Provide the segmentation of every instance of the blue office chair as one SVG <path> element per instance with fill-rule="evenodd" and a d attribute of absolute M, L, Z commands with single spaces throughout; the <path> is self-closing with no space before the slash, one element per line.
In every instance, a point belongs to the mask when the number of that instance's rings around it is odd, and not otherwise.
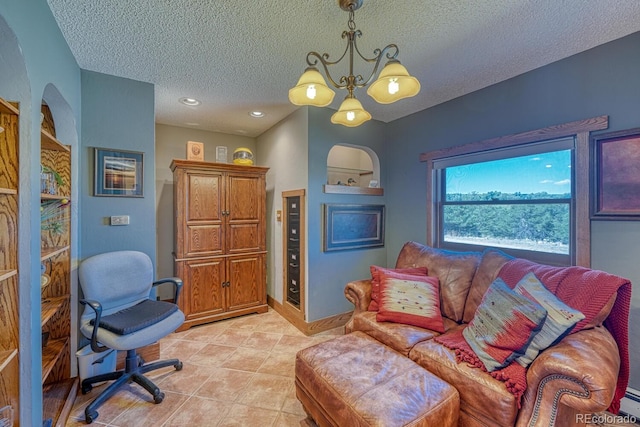
<path fill-rule="evenodd" d="M 113 395 L 123 385 L 133 381 L 145 388 L 153 397 L 155 403 L 162 402 L 164 395 L 156 385 L 143 375 L 147 372 L 172 365 L 178 371 L 182 369 L 182 363 L 177 359 L 166 360 L 145 364 L 141 357 L 137 354 L 136 349 L 153 343 L 173 332 L 184 322 L 184 315 L 178 308 L 177 303 L 182 283 L 177 277 L 153 281 L 154 272 L 152 262 L 145 253 L 133 251 L 116 251 L 93 256 L 82 262 L 79 268 L 79 280 L 84 296 L 80 302 L 86 306 L 80 320 L 80 330 L 83 335 L 91 340 L 91 347 L 94 352 L 101 352 L 111 349 L 127 351 L 125 369 L 88 378 L 82 381 L 81 389 L 83 394 L 90 392 L 94 383 L 115 380 L 101 394 L 89 404 L 85 410 L 85 419 L 88 424 L 94 421 L 98 416 L 97 408 Z M 152 287 L 164 283 L 174 283 L 174 303 L 149 299 Z"/>

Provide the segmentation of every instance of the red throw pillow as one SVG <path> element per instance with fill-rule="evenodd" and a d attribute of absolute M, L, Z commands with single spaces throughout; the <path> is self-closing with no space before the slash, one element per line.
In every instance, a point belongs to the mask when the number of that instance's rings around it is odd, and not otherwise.
<path fill-rule="evenodd" d="M 417 326 L 443 333 L 445 332 L 442 316 L 440 309 L 439 282 L 437 277 L 403 274 L 389 271 L 380 273 L 379 311 L 376 316 L 376 321 L 387 321 Z"/>
<path fill-rule="evenodd" d="M 395 269 L 389 269 L 373 265 L 370 268 L 372 279 L 371 278 L 372 286 L 371 297 L 372 299 L 368 308 L 368 311 L 378 311 L 379 305 L 380 272 L 394 272 L 406 274 L 426 276 L 429 273 L 426 267 L 407 268 Z"/>

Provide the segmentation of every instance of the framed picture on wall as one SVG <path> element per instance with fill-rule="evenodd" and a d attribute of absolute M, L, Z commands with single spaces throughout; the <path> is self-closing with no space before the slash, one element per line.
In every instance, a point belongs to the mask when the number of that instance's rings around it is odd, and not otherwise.
<path fill-rule="evenodd" d="M 144 154 L 140 152 L 99 148 L 95 148 L 95 165 L 94 196 L 143 197 L 143 158 Z"/>
<path fill-rule="evenodd" d="M 379 247 L 384 247 L 384 219 L 385 205 L 335 204 L 324 204 L 324 240 L 323 251 L 349 250 Z"/>
<path fill-rule="evenodd" d="M 592 219 L 615 220 L 640 220 L 640 128 L 591 136 L 592 164 Z"/>

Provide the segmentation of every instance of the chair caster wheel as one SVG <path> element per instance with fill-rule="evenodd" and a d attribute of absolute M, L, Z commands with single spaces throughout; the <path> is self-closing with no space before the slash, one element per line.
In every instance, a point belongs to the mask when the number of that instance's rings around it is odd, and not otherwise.
<path fill-rule="evenodd" d="M 166 395 L 162 392 L 158 392 L 157 394 L 153 396 L 154 400 L 154 403 L 158 404 L 162 402 L 165 396 Z"/>
<path fill-rule="evenodd" d="M 87 384 L 89 385 L 82 385 L 81 389 L 82 393 L 82 394 L 86 394 L 92 391 L 93 387 L 91 384 Z"/>
<path fill-rule="evenodd" d="M 85 421 L 87 424 L 91 424 L 98 416 L 98 412 L 96 411 L 87 411 L 89 410 L 85 411 Z"/>
<path fill-rule="evenodd" d="M 182 370 L 183 367 L 183 363 L 182 362 L 178 362 L 178 363 L 174 365 L 174 369 L 175 367 L 176 371 L 178 371 Z"/>

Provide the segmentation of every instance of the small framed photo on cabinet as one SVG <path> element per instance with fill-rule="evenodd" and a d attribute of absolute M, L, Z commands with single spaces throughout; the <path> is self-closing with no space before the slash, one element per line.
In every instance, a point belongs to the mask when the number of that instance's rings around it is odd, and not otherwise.
<path fill-rule="evenodd" d="M 204 146 L 202 142 L 188 141 L 187 144 L 187 160 L 200 161 L 204 161 Z"/>

